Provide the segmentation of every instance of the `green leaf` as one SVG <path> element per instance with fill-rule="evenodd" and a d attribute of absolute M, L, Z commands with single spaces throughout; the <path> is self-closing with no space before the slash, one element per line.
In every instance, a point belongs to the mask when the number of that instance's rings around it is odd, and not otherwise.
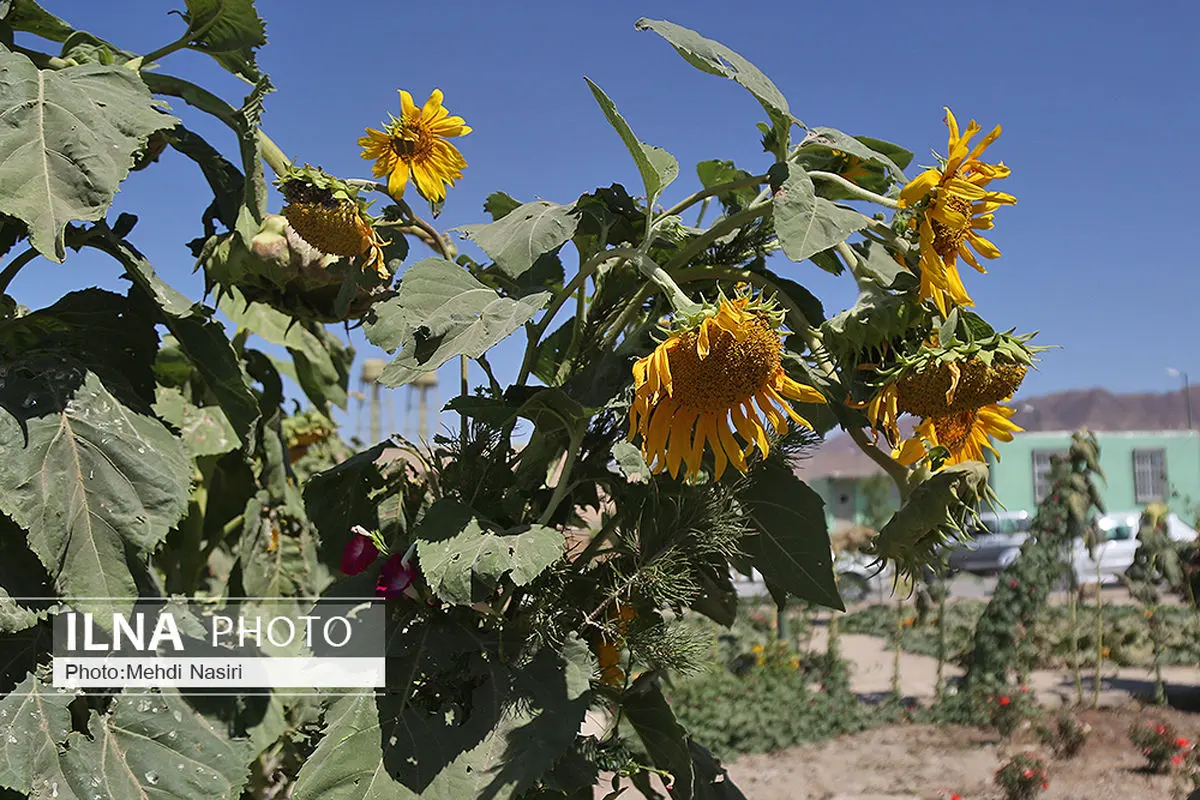
<path fill-rule="evenodd" d="M 831 548 L 822 498 L 783 464 L 771 459 L 751 474 L 750 483 L 741 495 L 758 535 L 746 537 L 742 546 L 753 559 L 754 566 L 767 580 L 800 599 L 844 611 L 834 578 Z"/>
<path fill-rule="evenodd" d="M 312 596 L 322 587 L 327 577 L 317 560 L 317 543 L 303 520 L 293 518 L 281 508 L 272 508 L 267 491 L 260 491 L 245 507 L 243 532 L 237 543 L 237 555 L 241 570 L 243 588 L 249 596 L 266 597 Z"/>
<path fill-rule="evenodd" d="M 600 87 L 585 77 L 588 84 L 596 100 L 608 121 L 617 132 L 633 158 L 642 178 L 649 204 L 653 205 L 663 190 L 675 180 L 679 172 L 679 165 L 674 156 L 661 148 L 645 144 L 638 140 L 631 128 L 618 111 L 615 105 Z"/>
<path fill-rule="evenodd" d="M 693 799 L 693 765 L 686 732 L 677 721 L 670 707 L 653 677 L 647 675 L 638 679 L 630 690 L 625 693 L 620 706 L 622 712 L 639 736 L 654 766 L 669 773 L 674 779 L 671 794 L 673 800 L 689 800 Z"/>
<path fill-rule="evenodd" d="M 452 723 L 445 713 L 429 712 L 409 699 L 416 679 L 433 672 L 436 679 L 439 663 L 467 649 L 479 651 L 475 633 L 454 627 L 424 623 L 402 639 L 403 673 L 410 680 L 398 696 L 339 698 L 325 715 L 328 726 L 316 750 L 299 771 L 294 800 L 456 800 L 479 797 L 514 800 L 539 780 L 572 745 L 589 703 L 588 687 L 594 664 L 587 647 L 575 637 L 569 638 L 559 653 L 544 649 L 518 668 L 512 668 L 489 647 L 485 664 L 477 656 L 469 678 L 477 687 Z M 468 642 L 455 648 L 452 643 L 465 637 Z"/>
<path fill-rule="evenodd" d="M 625 478 L 627 483 L 648 483 L 651 477 L 650 469 L 641 454 L 640 449 L 625 439 L 614 444 L 611 451 L 618 470 Z"/>
<path fill-rule="evenodd" d="M 255 9 L 253 0 L 186 0 L 187 12 L 181 15 L 188 24 L 188 32 L 192 37 L 189 47 L 209 54 L 225 68 L 251 82 L 256 81 L 261 76 L 255 60 L 255 49 L 266 44 L 265 25 Z"/>
<path fill-rule="evenodd" d="M 502 219 L 514 210 L 521 206 L 521 203 L 510 195 L 504 192 L 494 192 L 488 196 L 484 204 L 484 210 L 490 214 L 495 222 Z"/>
<path fill-rule="evenodd" d="M 62 776 L 58 748 L 59 743 L 66 741 L 72 728 L 68 706 L 74 699 L 74 693 L 55 689 L 43 683 L 31 672 L 13 691 L 0 699 L 0 718 L 3 722 L 4 733 L 0 735 L 0 786 L 27 794 L 37 788 L 37 797 L 51 797 L 50 782 L 56 782 L 55 776 Z M 66 791 L 67 783 L 63 779 L 62 788 Z"/>
<path fill-rule="evenodd" d="M 805 139 L 805 145 L 812 144 L 822 145 L 879 165 L 888 169 L 894 179 L 906 184 L 908 180 L 902 169 L 888 154 L 877 151 L 864 142 L 860 137 L 854 137 L 836 129 L 825 127 L 818 127 L 810 130 Z M 912 154 L 908 153 L 910 160 Z"/>
<path fill-rule="evenodd" d="M 915 288 L 920 280 L 905 267 L 898 263 L 885 248 L 873 242 L 861 242 L 851 245 L 859 258 L 861 271 L 873 278 L 884 288 L 902 292 Z"/>
<path fill-rule="evenodd" d="M 179 430 L 186 450 L 192 457 L 224 454 L 239 447 L 239 440 L 223 411 L 218 407 L 198 407 L 191 404 L 178 389 L 159 387 L 154 410 L 159 417 Z"/>
<path fill-rule="evenodd" d="M 749 91 L 762 105 L 777 126 L 783 125 L 782 130 L 787 130 L 794 119 L 784 96 L 769 78 L 741 55 L 716 41 L 707 38 L 689 29 L 667 21 L 643 18 L 634 23 L 637 30 L 650 30 L 667 40 L 684 59 L 701 71 L 733 80 Z"/>
<path fill-rule="evenodd" d="M 811 326 L 817 327 L 824 323 L 825 319 L 824 308 L 819 298 L 805 287 L 798 283 L 789 279 L 781 277 L 769 271 L 765 272 L 782 291 L 801 311 Z"/>
<path fill-rule="evenodd" d="M 64 229 L 70 221 L 102 219 L 108 209 L 121 181 L 127 176 L 136 155 L 153 132 L 173 126 L 178 120 L 156 109 L 151 94 L 134 71 L 121 67 L 90 64 L 58 70 L 39 70 L 28 57 L 0 48 L 0 108 L 6 109 L 4 126 L 0 130 L 0 211 L 18 218 L 28 226 L 32 245 L 47 258 L 61 263 L 65 256 Z"/>
<path fill-rule="evenodd" d="M 706 189 L 750 177 L 750 173 L 736 167 L 732 161 L 714 160 L 697 162 L 697 174 L 702 184 Z M 757 187 L 746 187 L 716 196 L 726 208 L 739 210 L 748 207 L 752 202 L 757 194 Z"/>
<path fill-rule="evenodd" d="M 259 416 L 258 402 L 251 388 L 250 381 L 221 324 L 212 318 L 212 310 L 189 299 L 162 280 L 145 257 L 125 241 L 116 237 L 105 225 L 93 226 L 92 232 L 99 234 L 87 237 L 88 244 L 110 254 L 125 266 L 127 275 L 160 309 L 163 323 L 174 336 L 207 386 L 213 393 L 242 443 L 249 443 Z"/>
<path fill-rule="evenodd" d="M 54 597 L 54 592 L 48 576 L 42 565 L 27 546 L 25 532 L 6 516 L 0 513 L 0 632 L 13 633 L 28 630 L 47 617 L 57 602 L 46 598 Z"/>
<path fill-rule="evenodd" d="M 572 205 L 564 206 L 541 200 L 521 205 L 493 223 L 466 225 L 455 228 L 467 239 L 473 241 L 491 257 L 507 276 L 517 278 L 531 268 L 539 257 L 556 249 L 572 238 L 579 223 L 579 216 Z"/>
<path fill-rule="evenodd" d="M 34 0 L 12 0 L 5 14 L 0 15 L 3 22 L 18 31 L 24 31 L 57 42 L 63 42 L 75 32 L 68 23 L 41 8 Z"/>
<path fill-rule="evenodd" d="M 387 351 L 402 350 L 381 374 L 380 383 L 390 387 L 407 384 L 421 375 L 435 370 L 452 357 L 462 354 L 475 359 L 519 328 L 543 307 L 551 295 L 539 292 L 517 299 L 504 298 L 478 281 L 461 268 L 444 259 L 430 258 L 413 265 L 404 275 L 396 297 L 375 306 L 365 326 L 366 338 Z"/>
<path fill-rule="evenodd" d="M 346 544 L 352 535 L 351 528 L 358 524 L 372 531 L 379 526 L 377 506 L 372 494 L 384 485 L 379 463 L 389 443 L 384 442 L 356 454 L 342 463 L 311 477 L 304 485 L 303 498 L 310 520 L 320 535 L 320 551 L 323 562 L 332 567 L 340 564 L 340 558 Z"/>
<path fill-rule="evenodd" d="M 905 148 L 887 141 L 865 136 L 857 136 L 856 139 L 874 151 L 890 158 L 900 168 L 906 169 L 912 161 L 913 153 Z"/>
<path fill-rule="evenodd" d="M 262 303 L 248 303 L 237 289 L 229 289 L 220 300 L 217 306 L 234 324 L 259 336 L 270 343 L 285 347 L 292 357 L 295 368 L 295 378 L 314 405 L 323 410 L 331 403 L 345 409 L 348 399 L 349 371 L 354 355 L 353 349 L 346 347 L 342 340 L 318 323 L 310 321 L 301 322 Z"/>
<path fill-rule="evenodd" d="M 145 800 L 149 798 L 208 798 L 226 800 L 238 798 L 249 774 L 245 765 L 252 755 L 246 743 L 232 743 L 173 690 L 144 695 L 123 694 L 116 697 L 110 712 L 102 715 L 92 711 L 86 735 L 72 732 L 66 739 L 66 749 L 48 776 L 35 775 L 35 786 L 43 787 L 34 795 L 40 798 L 54 797 L 53 777 L 61 775 L 65 781 L 57 787 L 61 797 L 93 798 L 102 786 L 106 800 Z"/>
<path fill-rule="evenodd" d="M 802 261 L 846 240 L 849 235 L 867 226 L 869 222 L 868 218 L 853 210 L 839 206 L 824 198 L 816 196 L 811 178 L 800 168 L 792 166 L 787 178 L 773 197 L 775 227 L 781 246 L 789 259 L 796 262 Z"/>
<path fill-rule="evenodd" d="M 420 569 L 432 589 L 445 602 L 466 605 L 479 599 L 472 588 L 477 581 L 491 591 L 506 574 L 517 586 L 526 585 L 563 556 L 565 543 L 564 535 L 552 528 L 534 524 L 516 533 L 498 534 L 485 531 L 470 509 L 450 499 L 443 499 L 431 507 L 415 531 Z"/>
<path fill-rule="evenodd" d="M 187 509 L 192 469 L 182 444 L 155 418 L 134 412 L 117 400 L 94 373 L 63 368 L 39 376 L 28 396 L 15 402 L 32 415 L 20 419 L 0 413 L 0 509 L 28 531 L 29 543 L 65 597 L 130 598 L 92 606 L 99 611 L 129 609 L 137 592 L 127 559 L 127 548 L 135 555 L 152 552 Z M 22 392 L 10 378 L 9 397 Z"/>

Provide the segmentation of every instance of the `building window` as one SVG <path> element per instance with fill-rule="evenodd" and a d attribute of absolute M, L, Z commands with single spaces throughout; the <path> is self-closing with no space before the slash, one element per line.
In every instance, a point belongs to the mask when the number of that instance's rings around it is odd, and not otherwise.
<path fill-rule="evenodd" d="M 1133 450 L 1133 464 L 1135 499 L 1137 503 L 1159 502 L 1167 500 L 1167 487 L 1165 451 L 1161 449 L 1154 450 Z"/>
<path fill-rule="evenodd" d="M 1032 462 L 1035 502 L 1040 503 L 1050 492 L 1052 485 L 1052 457 L 1057 456 L 1062 456 L 1066 454 L 1060 451 L 1036 450 L 1032 452 Z"/>

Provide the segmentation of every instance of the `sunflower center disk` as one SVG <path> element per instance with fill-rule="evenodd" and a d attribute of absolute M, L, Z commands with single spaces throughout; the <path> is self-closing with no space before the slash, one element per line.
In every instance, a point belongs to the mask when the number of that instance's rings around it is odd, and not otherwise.
<path fill-rule="evenodd" d="M 428 157 L 432 148 L 432 135 L 419 123 L 408 123 L 403 134 L 396 133 L 391 136 L 391 146 L 394 153 L 401 159 L 407 162 Z"/>
<path fill-rule="evenodd" d="M 986 364 L 979 360 L 957 361 L 960 374 L 953 402 L 947 403 L 946 396 L 952 384 L 952 375 L 948 364 L 927 367 L 898 381 L 897 407 L 901 411 L 928 418 L 977 409 L 1003 400 L 1013 395 L 1022 382 L 1028 369 L 1027 365 L 1015 362 Z"/>
<path fill-rule="evenodd" d="M 950 225 L 931 216 L 930 221 L 934 233 L 933 250 L 945 259 L 957 252 L 970 231 L 971 205 L 967 200 L 952 194 L 946 193 L 945 199 L 939 198 L 938 203 L 946 210 L 962 217 L 964 222 L 960 225 Z"/>
<path fill-rule="evenodd" d="M 781 366 L 781 347 L 778 335 L 762 320 L 750 319 L 737 336 L 715 326 L 710 326 L 708 355 L 702 359 L 697 351 L 697 331 L 683 334 L 679 345 L 668 352 L 673 385 L 672 396 L 682 406 L 696 411 L 724 416 L 729 410 L 762 392 Z"/>
<path fill-rule="evenodd" d="M 290 203 L 283 208 L 283 214 L 296 232 L 307 242 L 321 251 L 332 255 L 353 256 L 361 254 L 369 242 L 369 227 L 362 223 L 356 209 L 350 203 L 338 203 L 329 205 L 304 201 Z"/>
<path fill-rule="evenodd" d="M 943 445 L 953 452 L 963 446 L 969 438 L 977 421 L 978 413 L 976 409 L 949 415 L 932 418 L 939 445 Z"/>

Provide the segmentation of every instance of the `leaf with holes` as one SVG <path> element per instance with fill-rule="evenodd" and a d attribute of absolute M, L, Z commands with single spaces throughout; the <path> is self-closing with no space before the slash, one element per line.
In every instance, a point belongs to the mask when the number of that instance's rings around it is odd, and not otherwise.
<path fill-rule="evenodd" d="M 478 281 L 461 268 L 444 259 L 430 258 L 417 263 L 405 272 L 396 297 L 376 305 L 365 329 L 370 341 L 388 351 L 401 351 L 383 371 L 379 382 L 392 387 L 402 385 L 438 368 L 449 359 L 461 354 L 475 359 L 519 328 L 543 307 L 551 295 L 546 292 L 538 292 L 516 299 L 503 297 Z"/>
<path fill-rule="evenodd" d="M 0 129 L 0 212 L 19 218 L 27 225 L 33 246 L 45 257 L 61 262 L 65 255 L 63 232 L 68 222 L 98 220 L 105 215 L 122 180 L 128 175 L 135 156 L 153 132 L 173 126 L 178 120 L 157 110 L 151 94 L 134 71 L 121 67 L 90 64 L 55 70 L 39 70 L 28 57 L 0 48 L 0 108 L 4 109 L 4 124 Z"/>
<path fill-rule="evenodd" d="M 478 599 L 472 589 L 476 582 L 491 590 L 505 574 L 517 585 L 527 584 L 564 554 L 564 536 L 552 528 L 535 525 L 517 533 L 498 534 L 485 531 L 469 509 L 452 500 L 442 500 L 432 506 L 415 532 L 420 569 L 430 586 L 441 599 L 451 603 L 468 604 Z"/>
<path fill-rule="evenodd" d="M 572 238 L 579 223 L 579 216 L 572 205 L 564 206 L 541 200 L 524 204 L 508 212 L 494 223 L 466 225 L 455 228 L 466 238 L 473 241 L 490 256 L 504 273 L 513 278 L 519 277 L 533 266 L 539 257 L 556 249 Z"/>
<path fill-rule="evenodd" d="M 118 401 L 94 373 L 67 369 L 39 376 L 39 384 L 17 404 L 31 413 L 23 419 L 0 413 L 0 509 L 28 532 L 28 541 L 64 597 L 130 598 L 81 602 L 79 606 L 102 613 L 129 609 L 137 593 L 127 557 L 152 552 L 187 509 L 192 469 L 182 443 L 155 418 L 135 412 Z"/>

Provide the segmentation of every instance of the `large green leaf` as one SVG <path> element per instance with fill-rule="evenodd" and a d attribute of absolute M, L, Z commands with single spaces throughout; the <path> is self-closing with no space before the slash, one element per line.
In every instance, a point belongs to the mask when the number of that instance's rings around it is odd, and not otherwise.
<path fill-rule="evenodd" d="M 126 274 L 160 309 L 163 323 L 175 337 L 193 365 L 214 395 L 241 441 L 248 443 L 259 416 L 258 402 L 251 388 L 250 381 L 221 324 L 212 317 L 212 310 L 198 303 L 194 303 L 159 277 L 150 263 L 140 252 L 102 225 L 97 225 L 87 240 L 88 245 L 106 252 L 126 266 Z"/>
<path fill-rule="evenodd" d="M 176 124 L 176 119 L 157 110 L 151 94 L 135 72 L 121 67 L 90 64 L 56 70 L 39 70 L 28 57 L 0 48 L 0 108 L 5 109 L 4 125 L 0 129 L 0 211 L 21 219 L 29 228 L 32 245 L 44 256 L 60 263 L 66 255 L 62 231 L 71 220 L 98 220 L 104 216 L 118 188 L 150 134 Z"/>
<path fill-rule="evenodd" d="M 32 672 L 9 694 L 0 699 L 0 781 L 0 786 L 22 793 L 36 791 L 39 798 L 53 796 L 49 786 L 62 776 L 58 750 L 59 744 L 66 741 L 71 728 L 71 714 L 67 706 L 74 698 L 73 693 L 54 689 L 40 682 Z M 67 788 L 64 779 L 61 787 Z"/>
<path fill-rule="evenodd" d="M 178 389 L 159 387 L 154 410 L 159 417 L 179 430 L 186 450 L 193 456 L 221 455 L 239 447 L 239 440 L 223 411 L 217 406 L 200 408 L 190 403 Z"/>
<path fill-rule="evenodd" d="M 554 250 L 570 240 L 579 224 L 579 215 L 572 205 L 564 206 L 537 199 L 510 211 L 497 221 L 485 224 L 464 225 L 457 228 L 465 238 L 473 241 L 490 256 L 504 273 L 513 278 L 519 277 L 533 266 L 539 257 Z"/>
<path fill-rule="evenodd" d="M 7 13 L 0 13 L 0 20 L 15 30 L 28 32 L 55 42 L 63 42 L 75 32 L 68 23 L 41 8 L 34 0 L 12 0 L 11 5 L 0 3 L 0 12 L 7 6 Z"/>
<path fill-rule="evenodd" d="M 243 587 L 249 596 L 268 597 L 310 596 L 316 593 L 328 579 L 327 572 L 318 560 L 317 542 L 305 521 L 286 513 L 286 507 L 272 507 L 267 492 L 261 491 L 246 504 L 243 531 L 237 543 L 237 553 Z"/>
<path fill-rule="evenodd" d="M 844 609 L 834 578 L 831 548 L 822 498 L 793 473 L 789 467 L 772 459 L 766 462 L 752 473 L 750 483 L 740 496 L 758 533 L 744 539 L 743 547 L 752 558 L 754 567 L 771 583 L 804 600 L 837 609 Z"/>
<path fill-rule="evenodd" d="M 24 532 L 4 514 L 0 514 L 0 633 L 12 633 L 27 630 L 46 618 L 56 601 L 47 599 L 53 596 L 53 589 L 46 571 L 36 557 L 27 547 Z"/>
<path fill-rule="evenodd" d="M 620 710 L 636 731 L 654 766 L 669 773 L 673 779 L 671 795 L 674 800 L 693 800 L 693 768 L 687 733 L 678 722 L 653 677 L 643 676 L 624 695 Z"/>
<path fill-rule="evenodd" d="M 20 405 L 29 416 L 18 418 L 0 412 L 0 509 L 28 532 L 29 543 L 65 597 L 125 598 L 129 600 L 96 601 L 95 610 L 128 609 L 137 593 L 126 557 L 128 548 L 134 554 L 152 552 L 186 510 L 192 472 L 184 447 L 156 418 L 135 412 L 118 401 L 95 374 L 65 367 L 39 376 Z"/>
<path fill-rule="evenodd" d="M 634 23 L 637 30 L 650 30 L 665 38 L 685 60 L 701 71 L 733 80 L 749 91 L 762 105 L 772 119 L 789 126 L 793 118 L 786 99 L 777 87 L 760 70 L 738 53 L 689 29 L 667 21 L 643 18 Z"/>
<path fill-rule="evenodd" d="M 387 386 L 399 386 L 438 368 L 448 360 L 460 354 L 476 359 L 529 320 L 550 298 L 549 292 L 539 292 L 516 299 L 502 297 L 478 281 L 461 268 L 444 259 L 430 258 L 413 265 L 404 274 L 396 297 L 376 306 L 365 327 L 368 339 L 389 352 L 402 350 L 383 371 L 379 381 Z"/>
<path fill-rule="evenodd" d="M 831 148 L 866 161 L 870 161 L 886 168 L 891 172 L 893 179 L 906 184 L 907 179 L 900 165 L 885 153 L 875 150 L 859 138 L 851 136 L 837 129 L 822 126 L 811 129 L 805 140 L 805 144 L 816 144 Z M 911 152 L 907 155 L 911 160 Z"/>
<path fill-rule="evenodd" d="M 480 598 L 473 597 L 473 585 L 478 583 L 489 589 L 495 586 L 502 576 L 508 575 L 516 585 L 526 585 L 563 555 L 565 541 L 563 535 L 553 528 L 535 525 L 516 533 L 498 534 L 486 531 L 468 508 L 446 498 L 430 508 L 415 532 L 421 571 L 435 593 L 448 603 L 468 604 Z"/>
<path fill-rule="evenodd" d="M 661 148 L 643 143 L 638 139 L 625 119 L 621 116 L 613 102 L 600 87 L 585 77 L 588 84 L 596 100 L 607 119 L 616 131 L 632 156 L 643 180 L 649 204 L 653 205 L 663 190 L 675 180 L 679 172 L 679 165 L 674 156 Z"/>
<path fill-rule="evenodd" d="M 320 535 L 320 554 L 325 563 L 334 566 L 339 564 L 344 547 L 353 534 L 350 530 L 357 524 L 371 531 L 379 526 L 379 514 L 375 495 L 383 486 L 384 480 L 379 462 L 387 446 L 386 441 L 359 453 L 333 467 L 313 476 L 304 484 L 303 497 L 308 516 Z"/>
<path fill-rule="evenodd" d="M 109 714 L 91 712 L 86 735 L 71 730 L 71 713 L 67 708 L 74 694 L 57 692 L 31 675 L 12 694 L 0 701 L 0 712 L 4 713 L 6 735 L 0 736 L 0 784 L 30 794 L 31 798 L 69 800 L 126 800 L 210 798 L 224 800 L 239 797 L 247 776 L 246 762 L 252 755 L 245 743 L 231 743 L 175 692 L 117 696 Z"/>
<path fill-rule="evenodd" d="M 793 165 L 787 177 L 773 197 L 775 227 L 781 246 L 789 259 L 799 262 L 846 240 L 849 235 L 867 226 L 870 220 L 856 211 L 840 206 L 825 198 L 816 196 L 812 179 L 800 168 Z"/>
<path fill-rule="evenodd" d="M 257 80 L 260 74 L 255 59 L 255 49 L 266 44 L 265 25 L 255 9 L 253 0 L 186 0 L 187 11 L 182 15 L 188 23 L 188 33 L 191 37 L 190 47 L 209 54 L 228 70 L 252 82 Z"/>
<path fill-rule="evenodd" d="M 585 644 L 572 637 L 559 654 L 545 649 L 520 666 L 511 666 L 491 652 L 487 663 L 478 663 L 469 679 L 478 684 L 466 706 L 466 719 L 448 720 L 446 713 L 432 713 L 410 703 L 411 684 L 399 695 L 380 697 L 346 697 L 334 702 L 326 716 L 328 725 L 323 738 L 298 775 L 294 796 L 296 800 L 459 800 L 478 797 L 505 800 L 518 797 L 544 775 L 571 746 L 587 711 L 589 680 L 595 664 Z M 404 641 L 403 674 L 415 680 L 454 650 L 447 644 L 462 634 L 426 623 Z"/>
<path fill-rule="evenodd" d="M 248 330 L 269 342 L 285 347 L 292 357 L 295 368 L 295 378 L 310 400 L 320 409 L 326 409 L 330 403 L 345 409 L 348 399 L 349 372 L 355 352 L 343 343 L 341 339 L 316 322 L 300 322 L 262 303 L 248 303 L 235 288 L 223 294 L 218 307 L 237 326 Z"/>

